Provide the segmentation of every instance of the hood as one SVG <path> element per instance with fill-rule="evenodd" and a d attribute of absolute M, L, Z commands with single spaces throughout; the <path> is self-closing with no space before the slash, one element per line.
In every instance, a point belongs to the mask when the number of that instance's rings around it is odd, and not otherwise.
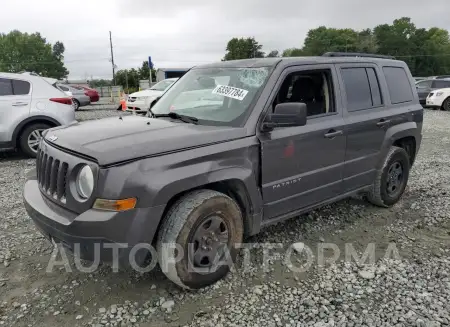
<path fill-rule="evenodd" d="M 121 119 L 117 117 L 81 122 L 70 125 L 54 128 L 45 133 L 46 142 L 96 159 L 98 163 L 102 166 L 148 156 L 159 155 L 166 153 L 240 138 L 245 137 L 246 133 L 245 128 L 241 128 L 195 125 L 177 121 L 173 122 L 169 119 L 156 119 L 139 116 L 126 116 Z"/>
<path fill-rule="evenodd" d="M 155 97 L 159 96 L 163 94 L 163 91 L 149 90 L 145 90 L 133 93 L 128 96 L 130 97 Z"/>

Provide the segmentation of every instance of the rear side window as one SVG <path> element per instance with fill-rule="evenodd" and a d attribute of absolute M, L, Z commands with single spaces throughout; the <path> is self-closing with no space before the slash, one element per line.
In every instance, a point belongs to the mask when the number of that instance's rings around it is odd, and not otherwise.
<path fill-rule="evenodd" d="M 28 95 L 30 91 L 30 83 L 25 81 L 17 80 L 12 80 L 14 96 L 15 95 Z"/>
<path fill-rule="evenodd" d="M 69 88 L 68 88 L 64 86 L 59 85 L 59 88 L 64 91 L 69 91 Z"/>
<path fill-rule="evenodd" d="M 6 79 L 0 78 L 0 96 L 8 96 L 13 95 L 12 84 L 10 79 Z"/>
<path fill-rule="evenodd" d="M 383 67 L 384 72 L 388 88 L 392 104 L 397 104 L 402 103 L 409 102 L 413 100 L 413 95 L 409 79 L 405 71 L 402 67 Z"/>
<path fill-rule="evenodd" d="M 449 88 L 450 86 L 450 81 L 444 80 L 436 80 L 434 81 L 433 82 L 433 88 Z"/>
<path fill-rule="evenodd" d="M 381 106 L 382 102 L 381 93 L 377 76 L 373 68 L 342 68 L 342 75 L 345 87 L 347 99 L 347 110 L 351 112 L 359 110 L 368 109 Z"/>

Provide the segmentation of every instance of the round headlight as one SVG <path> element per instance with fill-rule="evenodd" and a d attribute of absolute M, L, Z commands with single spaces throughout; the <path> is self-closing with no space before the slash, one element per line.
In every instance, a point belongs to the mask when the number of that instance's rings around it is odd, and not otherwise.
<path fill-rule="evenodd" d="M 79 172 L 76 181 L 76 188 L 79 195 L 81 198 L 85 199 L 89 198 L 92 194 L 94 187 L 94 178 L 92 170 L 88 165 L 85 165 Z"/>

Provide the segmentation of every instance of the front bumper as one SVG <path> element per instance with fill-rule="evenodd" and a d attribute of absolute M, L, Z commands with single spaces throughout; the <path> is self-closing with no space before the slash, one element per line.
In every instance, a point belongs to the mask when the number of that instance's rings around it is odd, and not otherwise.
<path fill-rule="evenodd" d="M 164 206 L 148 208 L 138 208 L 121 212 L 104 211 L 91 209 L 81 214 L 74 213 L 52 202 L 42 195 L 38 187 L 37 179 L 31 178 L 24 185 L 23 198 L 26 210 L 40 232 L 48 239 L 61 244 L 81 258 L 86 260 L 93 261 L 100 255 L 100 262 L 111 263 L 117 262 L 120 266 L 129 266 L 131 262 L 129 258 L 131 249 L 136 246 L 142 249 L 133 254 L 133 260 L 140 266 L 145 260 L 149 252 L 140 245 L 151 245 L 155 236 L 159 222 L 163 214 Z"/>
<path fill-rule="evenodd" d="M 440 108 L 442 105 L 443 99 L 436 98 L 432 97 L 428 98 L 427 97 L 425 107 L 434 108 Z"/>

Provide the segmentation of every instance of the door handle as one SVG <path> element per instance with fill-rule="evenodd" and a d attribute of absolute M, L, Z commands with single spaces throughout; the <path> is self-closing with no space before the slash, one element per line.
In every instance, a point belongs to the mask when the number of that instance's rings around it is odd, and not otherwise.
<path fill-rule="evenodd" d="M 389 124 L 392 121 L 390 120 L 382 119 L 376 124 L 378 127 L 382 127 Z"/>
<path fill-rule="evenodd" d="M 327 138 L 331 139 L 337 136 L 343 135 L 343 131 L 341 130 L 337 130 L 337 131 L 333 129 L 331 130 L 330 130 L 325 134 L 324 135 L 325 138 Z"/>
<path fill-rule="evenodd" d="M 22 106 L 27 106 L 28 104 L 29 103 L 19 102 L 15 102 L 17 103 L 14 103 L 11 105 L 17 107 Z"/>

